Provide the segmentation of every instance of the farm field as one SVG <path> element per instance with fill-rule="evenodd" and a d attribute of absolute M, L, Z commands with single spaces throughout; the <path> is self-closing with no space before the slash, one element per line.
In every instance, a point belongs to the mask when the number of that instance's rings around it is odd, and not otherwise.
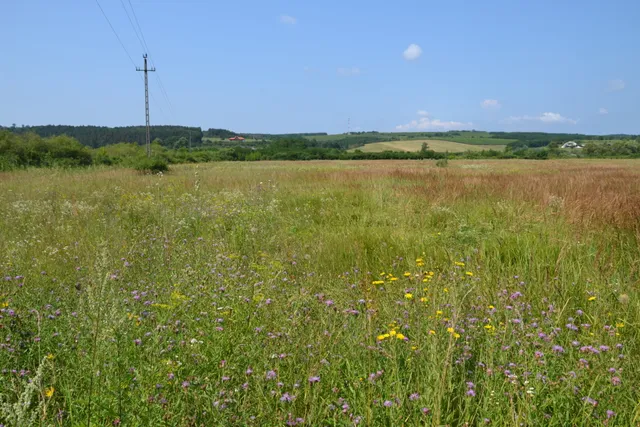
<path fill-rule="evenodd" d="M 0 174 L 0 425 L 292 426 L 503 425 L 637 425 L 640 420 L 640 250 L 640 160 L 455 161 L 443 169 L 432 161 L 292 162 L 239 162 L 175 166 L 165 175 L 142 175 L 127 169 L 30 170 Z"/>
<path fill-rule="evenodd" d="M 410 140 L 372 143 L 350 150 L 360 150 L 364 152 L 402 151 L 415 152 L 420 151 L 422 144 L 426 142 L 431 150 L 438 152 L 460 152 L 473 151 L 492 150 L 503 151 L 506 145 L 475 145 L 455 142 L 442 140 L 422 139 L 424 140 Z"/>

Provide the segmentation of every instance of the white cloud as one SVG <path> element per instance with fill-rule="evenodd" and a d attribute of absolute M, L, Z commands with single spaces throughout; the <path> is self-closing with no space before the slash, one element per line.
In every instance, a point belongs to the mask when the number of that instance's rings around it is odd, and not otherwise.
<path fill-rule="evenodd" d="M 602 115 L 607 115 L 609 113 L 607 109 L 605 108 L 600 108 L 598 111 L 599 114 Z"/>
<path fill-rule="evenodd" d="M 429 116 L 429 113 L 427 111 L 423 110 L 418 110 L 417 113 L 418 116 Z"/>
<path fill-rule="evenodd" d="M 501 105 L 498 100 L 492 99 L 486 99 L 481 103 L 481 107 L 485 109 L 497 109 L 501 108 Z"/>
<path fill-rule="evenodd" d="M 431 129 L 440 130 L 459 130 L 473 127 L 471 122 L 466 123 L 454 121 L 442 121 L 438 119 L 432 119 L 428 117 L 422 117 L 417 120 L 413 120 L 406 124 L 396 126 L 396 131 L 423 130 L 427 130 Z"/>
<path fill-rule="evenodd" d="M 558 113 L 549 112 L 545 112 L 538 116 L 531 116 L 527 115 L 521 116 L 512 116 L 505 120 L 508 123 L 513 123 L 525 121 L 539 121 L 545 123 L 562 123 L 577 124 L 578 120 L 571 119 L 563 116 Z"/>
<path fill-rule="evenodd" d="M 297 19 L 295 17 L 287 15 L 282 15 L 280 18 L 280 22 L 284 24 L 286 24 L 293 25 L 297 23 Z"/>
<path fill-rule="evenodd" d="M 616 79 L 608 82 L 608 89 L 610 92 L 619 91 L 623 90 L 625 88 L 626 84 L 622 79 Z"/>
<path fill-rule="evenodd" d="M 407 49 L 403 52 L 403 55 L 405 59 L 411 61 L 416 59 L 420 57 L 422 53 L 422 50 L 420 46 L 416 44 L 410 44 Z"/>
<path fill-rule="evenodd" d="M 360 74 L 360 70 L 358 67 L 344 68 L 343 69 L 342 67 L 337 69 L 337 74 L 341 76 L 355 76 Z"/>

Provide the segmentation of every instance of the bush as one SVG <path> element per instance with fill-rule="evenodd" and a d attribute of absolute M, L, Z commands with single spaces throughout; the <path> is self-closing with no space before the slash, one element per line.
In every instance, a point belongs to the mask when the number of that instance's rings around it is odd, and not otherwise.
<path fill-rule="evenodd" d="M 437 167 L 441 167 L 443 168 L 448 166 L 448 160 L 447 158 L 443 158 L 436 161 L 436 165 Z"/>
<path fill-rule="evenodd" d="M 157 157 L 141 157 L 135 165 L 135 169 L 142 172 L 148 172 L 153 173 L 166 172 L 169 170 L 168 163 L 165 158 Z"/>

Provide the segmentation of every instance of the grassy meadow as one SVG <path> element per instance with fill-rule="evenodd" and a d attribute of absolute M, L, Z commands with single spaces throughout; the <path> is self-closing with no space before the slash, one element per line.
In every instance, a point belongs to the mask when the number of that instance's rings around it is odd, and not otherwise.
<path fill-rule="evenodd" d="M 129 169 L 32 170 L 0 174 L 0 422 L 8 426 L 242 426 L 557 425 L 638 425 L 640 421 L 640 250 L 640 162 L 631 160 L 450 161 L 448 167 L 436 167 L 434 161 L 292 162 L 215 163 L 175 166 L 165 175 L 141 175 Z"/>
<path fill-rule="evenodd" d="M 471 151 L 494 150 L 503 151 L 506 145 L 482 145 L 461 143 L 443 140 L 431 139 L 424 139 L 420 140 L 408 140 L 372 143 L 351 150 L 360 150 L 364 152 L 402 151 L 409 152 L 415 152 L 420 151 L 423 143 L 427 143 L 430 150 L 437 152 L 449 152 L 453 153 Z"/>

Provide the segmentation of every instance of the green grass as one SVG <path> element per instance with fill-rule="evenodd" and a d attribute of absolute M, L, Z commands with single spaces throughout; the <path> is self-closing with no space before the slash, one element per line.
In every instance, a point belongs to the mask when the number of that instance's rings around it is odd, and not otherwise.
<path fill-rule="evenodd" d="M 371 143 L 351 150 L 360 150 L 364 152 L 400 151 L 414 152 L 420 151 L 422 144 L 426 142 L 431 150 L 438 152 L 459 152 L 489 150 L 491 149 L 500 151 L 504 150 L 505 145 L 473 145 L 441 140 L 424 139 L 426 140 L 415 140 L 395 141 L 375 143 Z"/>
<path fill-rule="evenodd" d="M 174 167 L 165 175 L 141 175 L 125 169 L 35 170 L 0 174 L 0 400 L 21 406 L 0 405 L 0 423 L 15 425 L 168 425 L 172 426 L 285 425 L 483 425 L 486 418 L 493 425 L 604 425 L 611 409 L 609 425 L 636 425 L 639 419 L 640 321 L 637 217 L 634 213 L 640 181 L 637 161 L 451 161 L 446 169 L 427 161 L 217 163 Z"/>

